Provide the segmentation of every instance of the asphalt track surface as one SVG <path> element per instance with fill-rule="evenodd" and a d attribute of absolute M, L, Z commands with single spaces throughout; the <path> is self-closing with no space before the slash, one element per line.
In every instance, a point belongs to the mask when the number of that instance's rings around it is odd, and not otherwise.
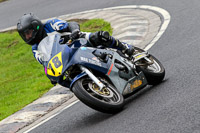
<path fill-rule="evenodd" d="M 11 0 L 7 2 L 12 6 L 8 6 L 6 2 L 1 4 L 0 5 L 1 28 L 6 28 L 13 25 L 17 18 L 18 18 L 26 11 L 34 11 L 41 18 L 45 18 L 76 12 L 98 8 L 126 5 L 150 5 L 160 7 L 168 11 L 171 16 L 171 22 L 164 34 L 150 50 L 152 54 L 159 58 L 165 67 L 166 71 L 165 81 L 161 84 L 156 86 L 146 88 L 143 92 L 134 97 L 131 97 L 127 102 L 125 109 L 121 113 L 114 115 L 109 115 L 100 113 L 91 109 L 79 102 L 69 108 L 46 123 L 31 131 L 32 132 L 85 132 L 89 133 L 95 132 L 99 132 L 119 133 L 123 132 L 130 133 L 136 132 L 137 133 L 156 133 L 160 132 L 165 133 L 171 132 L 172 133 L 196 133 L 200 132 L 200 100 L 199 78 L 200 80 L 199 62 L 200 58 L 199 53 L 200 47 L 199 42 L 200 12 L 200 1 L 196 0 L 179 0 L 128 0 L 124 1 L 116 0 L 108 0 L 96 1 L 88 0 L 82 1 L 80 0 L 75 2 L 70 0 L 68 1 L 61 0 L 61 1 L 46 0 L 41 1 L 37 0 L 34 1 L 28 0 L 20 5 L 18 0 Z M 48 10 L 55 7 L 60 7 L 52 11 Z M 26 0 L 20 0 L 21 3 Z"/>

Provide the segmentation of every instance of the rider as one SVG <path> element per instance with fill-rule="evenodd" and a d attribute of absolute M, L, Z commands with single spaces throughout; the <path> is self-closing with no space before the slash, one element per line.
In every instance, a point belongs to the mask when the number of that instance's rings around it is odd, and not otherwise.
<path fill-rule="evenodd" d="M 18 23 L 17 24 L 17 29 L 19 34 L 26 43 L 32 46 L 32 51 L 34 56 L 39 63 L 42 64 L 41 57 L 37 49 L 40 42 L 40 41 L 48 35 L 53 34 L 61 34 L 61 38 L 60 42 L 62 43 L 66 43 L 69 39 L 78 39 L 79 37 L 83 37 L 87 39 L 91 44 L 94 47 L 96 47 L 100 45 L 100 44 L 105 47 L 115 48 L 121 50 L 123 54 L 131 55 L 133 52 L 133 48 L 128 45 L 129 44 L 121 43 L 120 41 L 109 35 L 109 33 L 105 31 L 100 31 L 93 33 L 85 33 L 80 36 L 80 27 L 78 23 L 74 22 L 67 22 L 63 20 L 55 19 L 48 20 L 46 23 L 42 23 L 40 19 L 32 13 L 28 13 L 30 14 L 25 14 L 20 18 Z"/>

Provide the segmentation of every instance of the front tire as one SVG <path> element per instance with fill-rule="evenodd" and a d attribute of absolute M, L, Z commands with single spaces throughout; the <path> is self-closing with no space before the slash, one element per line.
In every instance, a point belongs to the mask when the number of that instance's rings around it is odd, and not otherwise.
<path fill-rule="evenodd" d="M 72 90 L 78 99 L 90 107 L 101 112 L 113 114 L 114 113 L 116 113 L 122 110 L 124 105 L 124 99 L 122 95 L 108 82 L 104 80 L 105 81 L 100 80 L 105 84 L 106 84 L 106 87 L 100 91 L 98 86 L 88 77 L 85 77 L 81 79 L 77 80 L 72 89 Z"/>

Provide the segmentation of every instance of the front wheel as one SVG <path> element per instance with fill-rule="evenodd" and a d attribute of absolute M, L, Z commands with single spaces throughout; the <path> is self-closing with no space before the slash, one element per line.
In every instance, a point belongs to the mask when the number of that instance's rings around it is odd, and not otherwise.
<path fill-rule="evenodd" d="M 144 60 L 146 59 L 141 60 L 141 62 L 137 62 L 140 63 L 142 62 L 143 63 L 143 65 L 139 65 L 136 67 L 138 71 L 143 71 L 144 74 L 147 80 L 148 84 L 153 85 L 159 84 L 164 78 L 165 74 L 165 70 L 163 66 L 158 59 L 157 60 L 154 56 L 150 55 L 147 57 L 146 58 L 150 61 Z M 147 63 L 152 62 L 149 64 Z"/>
<path fill-rule="evenodd" d="M 81 101 L 90 107 L 101 112 L 108 113 L 112 113 L 110 114 L 116 113 L 122 110 L 124 105 L 124 100 L 123 96 L 119 93 L 119 91 L 114 88 L 111 84 L 104 79 L 98 78 L 107 86 L 101 90 L 99 88 L 89 77 L 85 77 L 83 78 L 78 80 L 74 85 L 72 89 L 72 90 L 79 100 Z"/>

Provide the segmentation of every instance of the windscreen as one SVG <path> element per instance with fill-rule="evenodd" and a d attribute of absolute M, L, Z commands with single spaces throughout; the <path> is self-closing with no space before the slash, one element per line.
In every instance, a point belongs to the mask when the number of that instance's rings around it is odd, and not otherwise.
<path fill-rule="evenodd" d="M 60 37 L 59 35 L 50 35 L 52 36 L 48 36 L 45 38 L 39 43 L 38 50 L 42 58 L 40 59 L 44 62 L 49 61 L 50 57 L 51 59 L 52 53 L 53 45 L 59 43 Z"/>

